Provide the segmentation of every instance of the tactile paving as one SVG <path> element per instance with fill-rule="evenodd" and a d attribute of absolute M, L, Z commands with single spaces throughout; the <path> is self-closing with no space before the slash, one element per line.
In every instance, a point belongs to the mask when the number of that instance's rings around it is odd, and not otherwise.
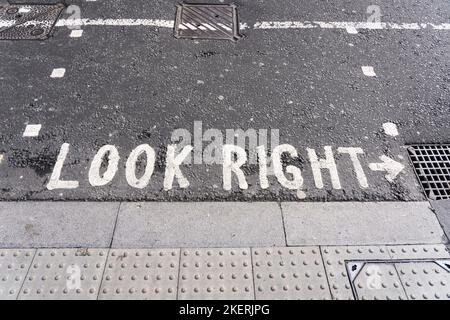
<path fill-rule="evenodd" d="M 410 300 L 414 300 L 418 299 L 423 300 L 450 300 L 450 258 L 449 260 L 437 261 L 421 262 L 419 261 L 407 263 L 396 263 L 396 267 L 405 290 Z"/>
<path fill-rule="evenodd" d="M 84 299 L 96 299 L 107 257 L 107 250 L 95 249 L 43 249 L 37 251 L 34 258 L 20 293 L 19 299 Z"/>
<path fill-rule="evenodd" d="M 393 263 L 372 263 L 368 262 L 363 264 L 355 278 L 351 279 L 353 282 L 353 286 L 355 293 L 356 299 L 367 300 L 406 300 L 407 298 L 396 269 Z M 347 265 L 349 269 L 355 266 L 351 261 Z"/>
<path fill-rule="evenodd" d="M 346 268 L 346 261 L 355 260 L 377 260 L 375 259 L 385 260 L 390 258 L 387 248 L 384 246 L 331 246 L 327 247 L 322 247 L 321 249 L 325 267 L 327 274 L 331 292 L 333 299 L 354 299 L 352 288 Z"/>
<path fill-rule="evenodd" d="M 235 300 L 254 299 L 254 295 L 251 256 L 250 249 L 197 249 L 187 250 L 181 251 L 180 268 L 180 274 L 178 292 L 178 299 L 220 299 Z"/>
<path fill-rule="evenodd" d="M 266 300 L 281 299 L 287 299 L 291 300 L 296 299 L 330 299 L 331 297 L 321 256 L 319 247 L 300 247 L 295 248 L 260 248 L 252 250 L 252 255 L 254 274 L 255 291 L 256 299 Z"/>
<path fill-rule="evenodd" d="M 450 254 L 448 250 L 445 245 L 439 244 L 434 244 L 432 245 L 411 245 L 391 246 L 387 246 L 388 251 L 391 258 L 394 259 L 443 259 L 450 258 Z"/>
<path fill-rule="evenodd" d="M 100 292 L 99 299 L 142 299 L 151 300 L 162 299 L 166 300 L 171 299 L 176 299 L 177 295 L 178 270 L 179 266 L 179 255 L 180 249 L 148 250 L 123 250 L 117 249 L 110 252 L 103 278 Z"/>
<path fill-rule="evenodd" d="M 33 258 L 35 250 L 24 250 L 2 249 L 0 251 L 0 300 L 12 300 L 16 299 Z"/>

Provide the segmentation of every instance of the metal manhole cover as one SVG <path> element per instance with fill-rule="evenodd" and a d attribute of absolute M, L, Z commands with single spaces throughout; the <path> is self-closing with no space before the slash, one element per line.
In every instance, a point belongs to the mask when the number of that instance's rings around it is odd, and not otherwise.
<path fill-rule="evenodd" d="M 14 4 L 8 5 L 0 4 L 0 40 L 40 40 L 48 38 L 49 35 L 58 18 L 65 6 L 62 4 L 42 5 L 20 4 Z"/>
<path fill-rule="evenodd" d="M 200 39 L 216 39 L 236 41 L 242 37 L 239 34 L 239 24 L 238 20 L 237 9 L 234 4 L 183 4 L 177 5 L 177 11 L 175 24 L 174 35 L 177 38 Z"/>
<path fill-rule="evenodd" d="M 430 199 L 435 200 L 450 199 L 450 145 L 414 145 L 408 147 L 408 153 L 417 176 L 427 197 Z"/>

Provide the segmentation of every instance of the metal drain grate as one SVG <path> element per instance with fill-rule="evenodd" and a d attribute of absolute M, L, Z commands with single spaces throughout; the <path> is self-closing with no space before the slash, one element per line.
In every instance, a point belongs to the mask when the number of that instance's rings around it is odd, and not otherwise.
<path fill-rule="evenodd" d="M 49 35 L 56 21 L 64 8 L 64 4 L 40 5 L 27 5 L 29 4 L 6 5 L 0 4 L 0 40 L 42 40 L 48 38 Z"/>
<path fill-rule="evenodd" d="M 213 39 L 230 40 L 235 41 L 240 39 L 239 30 L 239 24 L 238 20 L 237 9 L 234 4 L 181 4 L 177 6 L 177 11 L 175 24 L 174 35 L 177 38 L 202 39 Z"/>
<path fill-rule="evenodd" d="M 426 195 L 430 199 L 435 200 L 450 199 L 450 145 L 414 145 L 408 147 L 408 153 L 418 178 Z"/>

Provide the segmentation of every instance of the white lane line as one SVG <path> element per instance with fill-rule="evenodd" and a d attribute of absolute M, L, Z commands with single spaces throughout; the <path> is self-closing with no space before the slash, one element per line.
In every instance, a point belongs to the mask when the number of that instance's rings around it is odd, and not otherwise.
<path fill-rule="evenodd" d="M 376 30 L 419 30 L 423 29 L 436 30 L 450 30 L 450 23 L 425 23 L 413 22 L 407 23 L 385 22 L 344 22 L 332 21 L 328 22 L 324 21 L 258 21 L 251 27 L 255 29 L 343 29 L 350 33 L 354 33 L 361 29 Z M 86 19 L 59 19 L 55 26 L 59 27 L 68 26 L 148 26 L 166 28 L 174 28 L 174 20 L 152 19 Z M 0 27 L 8 27 L 14 25 L 15 21 L 0 20 Z M 246 23 L 240 23 L 240 29 L 248 29 L 249 25 Z M 26 24 L 31 24 L 42 23 L 42 21 L 30 21 Z M 20 26 L 25 26 L 25 23 Z"/>
<path fill-rule="evenodd" d="M 373 67 L 371 66 L 362 66 L 361 68 L 364 75 L 370 77 L 376 77 L 376 74 Z"/>
<path fill-rule="evenodd" d="M 41 124 L 31 124 L 27 125 L 23 133 L 23 137 L 36 137 L 38 136 L 42 126 Z"/>
<path fill-rule="evenodd" d="M 314 21 L 263 21 L 259 22 L 256 22 L 253 27 L 255 29 L 311 29 L 315 28 L 328 29 L 343 29 L 352 31 L 360 29 L 379 30 L 416 30 L 423 29 L 446 30 L 450 30 L 450 23 L 435 24 L 431 23 L 405 23 L 383 22 L 336 22 Z"/>
<path fill-rule="evenodd" d="M 400 135 L 399 134 L 396 124 L 389 122 L 382 124 L 385 134 L 390 136 L 394 136 L 393 137 Z"/>
<path fill-rule="evenodd" d="M 146 19 L 61 19 L 57 21 L 56 26 L 60 27 L 63 26 L 148 26 L 159 27 L 174 28 L 174 20 Z"/>
<path fill-rule="evenodd" d="M 52 78 L 60 78 L 64 77 L 66 70 L 65 68 L 54 68 L 50 76 Z"/>

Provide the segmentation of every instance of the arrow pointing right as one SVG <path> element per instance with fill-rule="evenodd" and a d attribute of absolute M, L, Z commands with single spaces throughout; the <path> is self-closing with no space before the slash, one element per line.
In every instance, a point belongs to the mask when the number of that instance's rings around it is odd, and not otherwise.
<path fill-rule="evenodd" d="M 385 171 L 388 173 L 384 176 L 389 182 L 393 182 L 399 173 L 404 169 L 404 165 L 384 155 L 380 156 L 379 159 L 384 162 L 380 163 L 371 163 L 369 164 L 369 168 L 373 171 Z"/>

